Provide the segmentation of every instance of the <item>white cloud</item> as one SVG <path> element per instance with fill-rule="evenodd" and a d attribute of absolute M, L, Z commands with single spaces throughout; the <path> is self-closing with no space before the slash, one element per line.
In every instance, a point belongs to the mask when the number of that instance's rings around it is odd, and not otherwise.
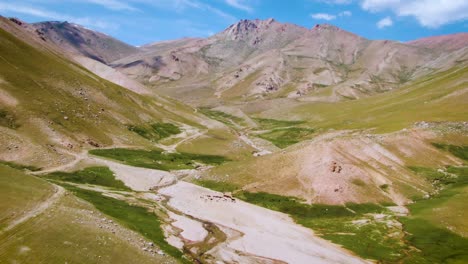
<path fill-rule="evenodd" d="M 346 17 L 352 16 L 352 12 L 350 11 L 345 11 L 341 12 L 337 15 L 341 17 L 346 16 L 344 17 L 348 16 Z"/>
<path fill-rule="evenodd" d="M 84 0 L 87 2 L 96 4 L 112 10 L 120 10 L 137 11 L 138 9 L 124 2 L 116 0 Z"/>
<path fill-rule="evenodd" d="M 377 27 L 381 29 L 387 27 L 392 26 L 393 24 L 393 22 L 391 18 L 390 17 L 386 17 L 377 22 Z"/>
<path fill-rule="evenodd" d="M 330 21 L 335 19 L 338 17 L 348 17 L 352 16 L 352 12 L 347 10 L 339 13 L 337 15 L 325 13 L 319 13 L 311 14 L 310 16 L 314 19 L 319 20 L 323 20 Z"/>
<path fill-rule="evenodd" d="M 446 24 L 448 24 L 459 21 L 463 21 L 468 19 L 468 0 L 362 0 L 361 7 L 365 10 L 375 12 L 390 10 L 399 16 L 410 16 L 415 17 L 422 26 L 432 28 L 436 28 Z"/>
<path fill-rule="evenodd" d="M 240 0 L 225 0 L 226 3 L 231 6 L 238 9 L 248 12 L 253 12 L 253 8 L 249 6 L 244 2 L 246 1 Z"/>
<path fill-rule="evenodd" d="M 65 15 L 50 11 L 48 11 L 34 7 L 21 5 L 0 3 L 0 12 L 11 12 L 23 14 L 41 18 L 62 21 L 66 21 L 71 22 L 88 27 L 93 28 L 105 29 L 109 29 L 113 30 L 118 28 L 117 24 L 108 23 L 104 21 L 97 19 L 86 17 L 76 17 Z"/>
<path fill-rule="evenodd" d="M 330 21 L 336 19 L 336 16 L 331 14 L 323 13 L 318 13 L 314 14 L 311 14 L 311 17 L 318 20 L 325 20 Z"/>

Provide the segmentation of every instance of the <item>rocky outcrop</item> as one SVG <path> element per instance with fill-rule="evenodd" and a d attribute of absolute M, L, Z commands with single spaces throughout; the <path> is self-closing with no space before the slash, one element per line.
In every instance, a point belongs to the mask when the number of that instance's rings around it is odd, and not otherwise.
<path fill-rule="evenodd" d="M 51 41 L 66 51 L 75 55 L 80 55 L 108 64 L 118 59 L 128 56 L 137 52 L 137 48 L 122 42 L 116 39 L 102 33 L 96 32 L 76 24 L 65 22 L 57 22 L 44 22 L 31 24 L 41 39 Z"/>

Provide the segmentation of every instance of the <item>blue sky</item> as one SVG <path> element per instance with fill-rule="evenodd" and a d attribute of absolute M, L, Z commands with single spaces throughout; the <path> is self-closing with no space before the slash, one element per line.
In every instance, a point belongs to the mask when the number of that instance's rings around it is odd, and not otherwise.
<path fill-rule="evenodd" d="M 4 16 L 14 16 L 29 22 L 35 22 L 49 20 L 69 21 L 111 35 L 132 45 L 140 45 L 157 41 L 187 37 L 206 37 L 222 30 L 240 19 L 266 19 L 271 17 L 281 22 L 288 22 L 310 28 L 319 23 L 329 23 L 370 39 L 388 39 L 400 41 L 406 41 L 428 36 L 447 34 L 468 31 L 468 0 L 126 0 L 24 0 L 8 1 L 0 0 L 0 14 Z"/>

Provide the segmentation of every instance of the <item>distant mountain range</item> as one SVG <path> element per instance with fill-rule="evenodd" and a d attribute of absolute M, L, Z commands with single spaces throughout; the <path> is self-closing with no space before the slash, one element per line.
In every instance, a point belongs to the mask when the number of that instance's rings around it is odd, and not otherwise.
<path fill-rule="evenodd" d="M 65 49 L 72 54 L 80 55 L 101 62 L 158 91 L 195 105 L 216 105 L 223 101 L 248 101 L 266 98 L 298 98 L 305 101 L 335 101 L 360 98 L 398 88 L 402 85 L 421 76 L 447 69 L 461 63 L 465 64 L 468 57 L 468 33 L 463 33 L 427 38 L 404 43 L 386 40 L 369 40 L 329 24 L 317 25 L 310 29 L 292 24 L 278 22 L 273 19 L 266 20 L 242 20 L 209 38 L 188 38 L 171 41 L 158 42 L 135 48 L 104 34 L 92 31 L 78 25 L 62 22 L 44 22 L 31 25 L 41 36 Z"/>

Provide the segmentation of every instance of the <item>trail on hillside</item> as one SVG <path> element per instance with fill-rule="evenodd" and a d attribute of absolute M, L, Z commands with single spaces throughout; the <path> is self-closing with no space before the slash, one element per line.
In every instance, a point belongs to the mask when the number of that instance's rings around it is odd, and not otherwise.
<path fill-rule="evenodd" d="M 75 159 L 68 163 L 50 168 L 48 169 L 35 172 L 32 173 L 38 175 L 46 174 L 59 171 L 65 171 L 76 166 L 79 162 L 83 160 L 88 159 L 88 150 L 83 150 L 83 151 L 79 153 L 75 153 L 70 151 L 66 151 L 66 153 L 74 157 L 75 157 Z"/>
<path fill-rule="evenodd" d="M 273 153 L 269 150 L 257 144 L 246 135 L 245 134 L 241 134 L 240 136 L 239 134 L 239 139 L 241 140 L 248 145 L 257 150 L 257 155 L 260 156 L 261 156 Z"/>
<path fill-rule="evenodd" d="M 49 198 L 38 205 L 31 210 L 27 212 L 19 218 L 9 223 L 1 232 L 6 232 L 27 221 L 28 220 L 41 214 L 53 205 L 64 195 L 65 191 L 61 186 L 53 185 L 54 189 L 54 192 Z"/>
<path fill-rule="evenodd" d="M 156 146 L 162 149 L 167 152 L 175 152 L 177 151 L 177 147 L 183 143 L 193 140 L 203 135 L 208 131 L 202 131 L 198 129 L 192 127 L 190 128 L 185 128 L 181 135 L 176 135 L 165 140 L 178 138 L 182 139 L 178 141 L 169 145 L 162 144 L 157 142 Z"/>

